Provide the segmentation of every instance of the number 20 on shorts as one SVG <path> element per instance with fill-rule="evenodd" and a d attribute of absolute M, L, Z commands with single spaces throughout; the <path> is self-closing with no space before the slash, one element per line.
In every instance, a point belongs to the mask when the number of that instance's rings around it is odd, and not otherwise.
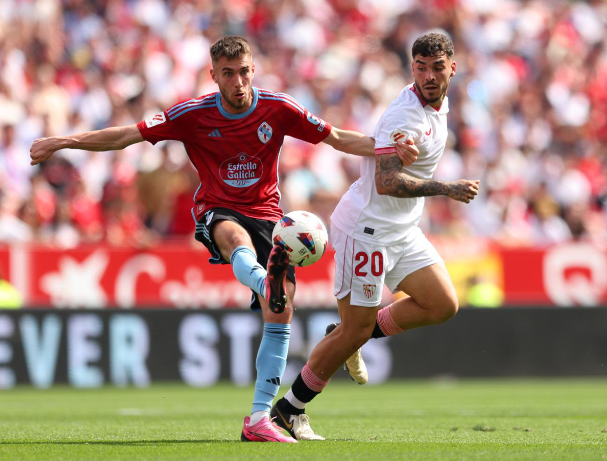
<path fill-rule="evenodd" d="M 373 276 L 381 276 L 384 270 L 383 254 L 377 250 L 370 255 L 365 252 L 358 252 L 355 256 L 356 265 L 354 271 L 356 276 L 363 277 L 368 274 L 367 270 L 368 266 Z"/>

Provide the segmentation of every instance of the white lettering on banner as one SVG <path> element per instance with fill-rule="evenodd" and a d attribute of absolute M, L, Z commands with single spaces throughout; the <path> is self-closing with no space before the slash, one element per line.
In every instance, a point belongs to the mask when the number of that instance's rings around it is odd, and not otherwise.
<path fill-rule="evenodd" d="M 245 307 L 249 306 L 252 291 L 235 280 L 225 281 L 220 280 L 209 282 L 204 281 L 204 274 L 202 270 L 194 266 L 189 266 L 184 273 L 184 281 L 170 280 L 164 283 L 160 290 L 160 299 L 178 308 L 196 308 L 200 307 L 211 308 L 223 308 L 226 306 L 240 306 Z"/>
<path fill-rule="evenodd" d="M 80 263 L 72 258 L 67 256 L 60 259 L 58 265 L 60 271 L 47 273 L 41 277 L 40 285 L 42 290 L 50 296 L 52 305 L 56 307 L 104 307 L 107 303 L 107 297 L 101 285 L 101 278 L 107 266 L 109 258 L 105 252 L 97 250 Z"/>
<path fill-rule="evenodd" d="M 217 347 L 220 335 L 215 321 L 212 317 L 202 314 L 193 314 L 185 317 L 180 324 L 178 338 L 180 349 L 183 356 L 179 363 L 179 372 L 184 382 L 189 385 L 202 387 L 216 384 L 219 379 L 221 370 L 219 353 Z"/>
<path fill-rule="evenodd" d="M 153 255 L 146 254 L 142 255 L 138 255 L 129 259 L 122 267 L 116 279 L 115 286 L 115 298 L 118 306 L 124 308 L 133 308 L 137 305 L 136 286 L 138 277 L 142 274 L 148 274 L 155 282 L 160 282 L 165 278 L 166 272 L 165 265 L 161 258 Z"/>
<path fill-rule="evenodd" d="M 36 387 L 47 388 L 54 384 L 57 372 L 58 354 L 67 354 L 65 362 L 68 382 L 75 387 L 98 387 L 108 383 L 120 386 L 132 384 L 142 387 L 151 384 L 152 376 L 148 367 L 158 369 L 157 360 L 167 360 L 163 353 L 157 357 L 152 355 L 151 340 L 156 341 L 155 350 L 163 349 L 168 342 L 178 341 L 179 352 L 173 361 L 178 364 L 178 376 L 188 385 L 204 387 L 216 384 L 222 376 L 220 352 L 229 353 L 229 370 L 222 373 L 237 385 L 249 385 L 255 381 L 255 368 L 258 340 L 263 334 L 263 321 L 259 313 L 230 313 L 215 317 L 205 314 L 189 314 L 180 321 L 174 338 L 174 325 L 167 325 L 167 331 L 155 331 L 153 337 L 144 314 L 119 312 L 107 315 L 87 313 L 71 313 L 63 318 L 53 314 L 23 314 L 17 321 L 6 315 L 0 315 L 0 388 L 9 388 L 15 386 L 17 377 L 10 365 L 14 359 L 12 347 L 18 340 L 24 352 L 24 362 L 31 384 Z M 293 319 L 288 360 L 283 382 L 293 382 L 314 347 L 323 337 L 327 324 L 339 320 L 338 312 L 318 312 L 307 316 L 305 329 L 300 318 Z M 392 353 L 386 339 L 371 341 L 362 348 L 373 383 L 383 382 L 390 376 L 392 365 Z M 65 322 L 65 339 L 63 339 L 63 322 Z M 20 329 L 20 335 L 15 332 L 16 324 Z M 61 375 L 57 379 L 62 382 L 65 376 Z"/>
<path fill-rule="evenodd" d="M 126 386 L 131 383 L 139 387 L 144 387 L 149 385 L 151 381 L 149 372 L 146 365 L 146 361 L 149 355 L 150 345 L 149 330 L 147 324 L 141 316 L 134 314 L 121 314 L 110 317 L 110 334 L 109 338 L 110 356 L 110 374 L 113 383 L 119 386 Z"/>
<path fill-rule="evenodd" d="M 67 326 L 67 341 L 69 346 L 67 351 L 68 367 L 68 379 L 71 384 L 76 387 L 98 387 L 104 384 L 104 378 L 103 373 L 99 366 L 92 366 L 91 362 L 99 362 L 102 355 L 102 351 L 98 341 L 103 331 L 103 325 L 102 321 L 98 315 L 90 314 L 78 314 L 70 317 Z"/>
<path fill-rule="evenodd" d="M 3 364 L 9 364 L 13 357 L 13 350 L 10 341 L 0 341 L 0 389 L 11 388 L 15 386 L 16 380 L 15 374 L 10 368 L 1 366 Z M 8 339 L 13 335 L 14 329 L 14 324 L 12 319 L 6 315 L 2 315 L 0 318 L 0 339 L 4 338 Z"/>
<path fill-rule="evenodd" d="M 554 247 L 545 252 L 543 264 L 543 273 L 544 287 L 549 298 L 557 305 L 566 306 L 577 304 L 584 306 L 595 306 L 599 304 L 607 288 L 607 258 L 604 252 L 598 251 L 596 247 L 584 244 L 573 244 Z"/>
<path fill-rule="evenodd" d="M 175 249 L 160 247 L 148 252 L 132 255 L 132 250 L 116 248 L 79 249 L 76 255 L 70 253 L 63 255 L 52 251 L 34 252 L 21 259 L 28 261 L 25 271 L 31 279 L 25 284 L 31 288 L 23 295 L 34 305 L 41 306 L 46 305 L 58 308 L 99 308 L 111 305 L 123 308 L 144 307 L 152 305 L 166 305 L 178 308 L 201 308 L 248 307 L 252 291 L 234 279 L 232 275 L 223 271 L 221 276 L 213 267 L 203 262 L 187 259 L 190 253 L 181 248 L 176 249 L 180 257 L 175 257 Z M 332 264 L 323 264 L 322 270 L 311 278 L 298 280 L 298 305 L 303 306 L 334 306 L 335 302 L 332 293 Z M 50 267 L 39 275 L 33 267 Z"/>
<path fill-rule="evenodd" d="M 32 315 L 24 315 L 20 320 L 19 324 L 25 356 L 26 365 L 32 385 L 42 388 L 48 388 L 53 384 L 62 329 L 61 321 L 57 315 L 45 315 L 41 320 L 41 328 L 38 327 L 38 323 L 36 317 Z"/>
<path fill-rule="evenodd" d="M 229 314 L 223 317 L 221 321 L 222 329 L 230 338 L 230 375 L 234 383 L 242 386 L 250 384 L 254 380 L 254 376 L 253 372 L 255 361 L 252 344 L 252 338 L 260 333 L 260 316 L 250 313 L 244 314 Z"/>

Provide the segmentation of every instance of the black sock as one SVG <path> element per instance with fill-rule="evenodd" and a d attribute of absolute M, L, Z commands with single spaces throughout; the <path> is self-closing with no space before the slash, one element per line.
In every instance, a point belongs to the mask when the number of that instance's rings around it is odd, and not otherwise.
<path fill-rule="evenodd" d="M 294 396 L 299 400 L 304 403 L 308 403 L 321 392 L 316 392 L 308 388 L 303 379 L 301 373 L 297 377 L 293 384 L 291 388 Z"/>
<path fill-rule="evenodd" d="M 305 413 L 305 410 L 294 407 L 287 399 L 283 397 L 277 401 L 276 406 L 281 413 L 284 414 L 297 415 Z"/>
<path fill-rule="evenodd" d="M 307 387 L 300 373 L 292 385 L 291 390 L 294 396 L 300 401 L 304 403 L 310 402 L 319 392 L 313 391 Z M 282 413 L 297 415 L 305 413 L 305 409 L 300 409 L 294 406 L 284 397 L 276 403 L 277 409 Z"/>
<path fill-rule="evenodd" d="M 371 338 L 379 338 L 386 337 L 386 336 L 380 328 L 378 323 L 376 322 L 374 329 L 372 333 Z"/>

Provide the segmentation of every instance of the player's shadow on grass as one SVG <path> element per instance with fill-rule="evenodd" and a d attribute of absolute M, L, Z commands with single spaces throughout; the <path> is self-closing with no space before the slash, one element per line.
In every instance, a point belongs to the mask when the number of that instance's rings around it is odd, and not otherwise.
<path fill-rule="evenodd" d="M 120 446 L 134 446 L 139 445 L 143 446 L 161 444 L 206 444 L 229 443 L 243 443 L 237 439 L 226 439 L 222 440 L 214 439 L 206 439 L 204 440 L 146 440 L 124 441 L 13 441 L 1 441 L 0 445 L 85 445 L 97 445 Z M 329 439 L 326 441 L 337 442 L 353 442 L 357 440 L 349 438 L 337 438 L 335 439 Z"/>
<path fill-rule="evenodd" d="M 188 444 L 186 443 L 197 444 L 224 443 L 241 443 L 241 441 L 237 439 L 226 439 L 222 440 L 214 439 L 209 439 L 207 440 L 145 440 L 123 441 L 13 441 L 1 441 L 0 445 L 81 445 L 123 445 L 127 446 L 136 445 L 176 444 Z"/>

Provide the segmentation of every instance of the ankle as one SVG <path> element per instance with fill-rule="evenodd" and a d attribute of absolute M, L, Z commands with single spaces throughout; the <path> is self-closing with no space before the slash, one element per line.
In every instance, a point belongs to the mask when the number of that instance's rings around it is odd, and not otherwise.
<path fill-rule="evenodd" d="M 261 410 L 263 411 L 253 411 L 250 417 L 250 423 L 248 423 L 252 426 L 256 424 L 260 421 L 265 417 L 269 417 L 269 413 L 266 411 Z"/>
<path fill-rule="evenodd" d="M 287 395 L 278 401 L 276 405 L 278 409 L 281 413 L 293 415 L 305 414 L 305 403 L 303 408 L 298 408 L 288 400 Z"/>

